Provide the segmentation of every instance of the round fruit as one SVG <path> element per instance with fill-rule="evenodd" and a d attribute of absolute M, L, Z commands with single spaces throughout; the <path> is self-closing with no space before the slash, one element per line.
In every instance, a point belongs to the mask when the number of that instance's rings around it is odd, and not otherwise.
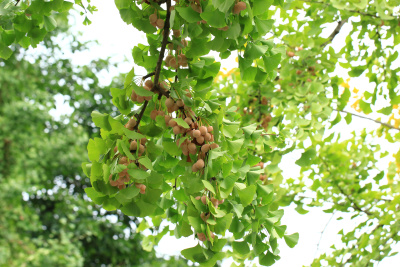
<path fill-rule="evenodd" d="M 193 143 L 189 143 L 188 145 L 188 149 L 190 154 L 195 154 L 197 150 L 196 147 L 197 146 Z"/>
<path fill-rule="evenodd" d="M 202 133 L 200 134 L 204 136 L 207 132 L 207 127 L 203 126 L 202 125 L 199 129 L 199 131 Z"/>
<path fill-rule="evenodd" d="M 145 84 L 147 87 L 152 88 L 154 84 L 151 80 L 147 80 L 146 79 Z"/>
<path fill-rule="evenodd" d="M 200 169 L 204 168 L 205 165 L 204 160 L 200 159 L 195 163 L 198 169 Z"/>
<path fill-rule="evenodd" d="M 179 134 L 181 131 L 180 127 L 177 125 L 173 127 L 173 131 L 175 135 Z"/>
<path fill-rule="evenodd" d="M 174 57 L 170 59 L 169 62 L 170 67 L 177 69 L 178 69 L 179 65 L 176 58 Z"/>
<path fill-rule="evenodd" d="M 165 121 L 166 125 L 168 125 L 170 120 L 172 119 L 169 115 L 165 115 Z"/>
<path fill-rule="evenodd" d="M 135 127 L 137 122 L 136 123 L 136 119 L 135 118 L 131 118 L 128 122 L 127 124 L 127 128 L 130 129 Z"/>
<path fill-rule="evenodd" d="M 168 124 L 170 127 L 174 127 L 177 126 L 177 122 L 173 120 L 170 120 Z"/>
<path fill-rule="evenodd" d="M 152 110 L 150 114 L 151 119 L 154 120 L 155 120 L 157 115 L 158 115 L 158 111 L 156 110 Z"/>
<path fill-rule="evenodd" d="M 207 238 L 206 237 L 204 233 L 197 233 L 197 236 L 199 240 L 204 242 L 204 240 L 205 242 Z"/>
<path fill-rule="evenodd" d="M 204 137 L 205 141 L 210 141 L 211 139 L 211 134 L 210 133 L 206 133 Z"/>
<path fill-rule="evenodd" d="M 213 130 L 213 126 L 208 126 L 207 129 L 207 130 L 210 134 Z"/>
<path fill-rule="evenodd" d="M 209 212 L 206 216 L 206 213 L 201 213 L 201 215 L 200 216 L 203 221 L 206 222 L 209 217 L 210 217 L 210 213 Z"/>
<path fill-rule="evenodd" d="M 193 122 L 190 118 L 188 118 L 188 117 L 183 120 L 190 126 Z"/>
<path fill-rule="evenodd" d="M 182 99 L 178 99 L 176 102 L 177 106 L 179 107 L 183 107 L 184 105 L 184 103 Z"/>
<path fill-rule="evenodd" d="M 199 144 L 203 144 L 205 139 L 204 138 L 203 136 L 199 136 L 201 137 L 197 137 L 196 140 Z"/>
<path fill-rule="evenodd" d="M 137 141 L 135 140 L 131 142 L 130 145 L 130 150 L 136 150 L 137 148 Z"/>
<path fill-rule="evenodd" d="M 193 137 L 196 138 L 200 137 L 201 136 L 201 132 L 198 130 L 194 130 L 193 133 Z"/>
<path fill-rule="evenodd" d="M 180 35 L 180 30 L 173 30 L 173 36 L 178 38 Z"/>
<path fill-rule="evenodd" d="M 139 149 L 139 153 L 141 153 L 141 154 L 145 152 L 145 147 L 141 144 L 140 143 Z"/>
<path fill-rule="evenodd" d="M 168 108 L 173 107 L 174 103 L 174 100 L 170 98 L 167 98 L 165 102 L 165 104 Z"/>
<path fill-rule="evenodd" d="M 147 137 L 146 139 L 145 137 L 141 139 L 140 142 L 142 145 L 145 145 L 147 141 Z"/>
<path fill-rule="evenodd" d="M 137 93 L 136 95 L 135 91 L 133 91 L 130 98 L 131 98 L 132 101 L 135 102 L 137 101 Z"/>
<path fill-rule="evenodd" d="M 202 196 L 201 199 L 202 202 L 205 206 L 207 202 L 207 196 Z"/>
<path fill-rule="evenodd" d="M 201 151 L 204 153 L 207 153 L 210 149 L 210 145 L 209 144 L 205 144 L 201 147 Z"/>
<path fill-rule="evenodd" d="M 127 157 L 124 157 L 120 158 L 120 159 L 118 163 L 119 164 L 124 164 L 128 162 L 128 158 Z"/>
<path fill-rule="evenodd" d="M 156 25 L 159 29 L 164 28 L 164 20 L 162 19 L 157 19 L 156 24 Z"/>
<path fill-rule="evenodd" d="M 157 14 L 151 14 L 149 17 L 150 24 L 151 23 L 156 23 L 157 19 Z"/>
<path fill-rule="evenodd" d="M 139 96 L 138 94 L 137 98 L 137 102 L 139 103 L 143 103 L 145 99 L 144 98 L 143 96 Z"/>
<path fill-rule="evenodd" d="M 295 53 L 291 51 L 288 51 L 287 54 L 287 56 L 292 57 L 296 56 L 295 55 Z"/>
<path fill-rule="evenodd" d="M 210 145 L 211 150 L 212 149 L 215 149 L 219 147 L 220 146 L 216 143 L 214 143 Z"/>

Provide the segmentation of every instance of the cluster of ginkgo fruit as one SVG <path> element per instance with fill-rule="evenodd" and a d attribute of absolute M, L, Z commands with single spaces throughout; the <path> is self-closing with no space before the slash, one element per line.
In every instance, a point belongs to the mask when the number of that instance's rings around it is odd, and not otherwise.
<path fill-rule="evenodd" d="M 192 161 L 189 155 L 198 155 L 197 160 L 192 166 L 192 171 L 196 172 L 204 168 L 205 164 L 204 160 L 206 155 L 210 149 L 218 148 L 218 144 L 214 143 L 213 127 L 211 126 L 200 125 L 193 111 L 189 107 L 185 105 L 183 99 L 178 99 L 175 101 L 171 98 L 167 98 L 165 101 L 165 105 L 169 113 L 164 115 L 166 125 L 172 128 L 174 135 L 181 135 L 181 138 L 177 139 L 177 144 L 182 151 L 183 155 L 187 156 L 188 163 Z M 190 128 L 186 128 L 178 125 L 177 121 L 173 119 L 171 115 L 169 114 L 176 110 L 177 117 L 183 119 Z M 190 92 L 187 92 L 186 96 L 190 96 Z"/>
<path fill-rule="evenodd" d="M 182 67 L 187 67 L 188 65 L 187 56 L 182 53 L 182 49 L 188 46 L 188 41 L 185 39 L 181 39 L 179 45 L 172 43 L 172 42 L 168 44 L 169 53 L 166 57 L 164 61 L 166 66 L 172 68 L 177 69 L 181 66 Z M 175 39 L 179 39 L 181 37 L 181 33 L 179 29 L 174 29 L 173 31 L 172 29 L 173 36 Z"/>
<path fill-rule="evenodd" d="M 198 200 L 202 200 L 200 201 L 205 205 L 207 205 L 207 199 L 209 199 L 215 208 L 218 208 L 218 205 L 224 203 L 224 199 L 219 200 L 213 197 L 209 198 L 205 195 L 201 196 L 198 196 L 194 199 Z M 209 241 L 211 237 L 213 239 L 215 235 L 214 234 L 213 232 L 210 232 L 210 236 L 208 236 L 204 233 L 197 233 L 197 236 L 199 240 L 204 242 L 204 241 L 208 240 Z M 200 215 L 201 218 L 206 224 L 211 214 L 210 212 L 202 212 Z"/>
<path fill-rule="evenodd" d="M 118 187 L 119 190 L 126 188 L 126 183 L 130 182 L 130 176 L 128 172 L 128 168 L 125 169 L 118 173 L 118 179 L 114 180 L 112 173 L 109 177 L 110 185 L 113 186 Z M 139 140 L 130 140 L 130 145 L 129 149 L 132 154 L 138 153 L 139 158 L 144 154 L 146 150 L 146 146 L 147 138 L 144 137 Z M 136 160 L 129 160 L 127 156 L 122 156 L 118 158 L 118 164 L 127 166 L 132 163 L 134 163 L 140 168 L 147 171 L 147 168 Z M 136 118 L 132 117 L 125 125 L 126 128 L 133 131 L 137 124 Z M 140 193 L 144 195 L 146 187 L 144 184 L 136 183 L 135 186 L 140 189 Z M 116 146 L 114 149 L 114 153 L 118 153 L 118 149 Z"/>

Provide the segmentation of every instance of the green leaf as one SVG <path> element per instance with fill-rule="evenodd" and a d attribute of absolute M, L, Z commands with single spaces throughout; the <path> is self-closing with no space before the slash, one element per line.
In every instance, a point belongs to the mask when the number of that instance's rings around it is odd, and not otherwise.
<path fill-rule="evenodd" d="M 140 159 L 137 161 L 148 169 L 151 170 L 153 170 L 153 166 L 151 161 L 146 155 L 146 157 Z"/>
<path fill-rule="evenodd" d="M 199 263 L 206 262 L 207 259 L 206 258 L 203 252 L 203 248 L 199 244 L 194 247 L 182 250 L 181 253 L 185 258 L 192 261 L 193 262 L 197 262 Z"/>
<path fill-rule="evenodd" d="M 250 251 L 250 249 L 248 243 L 244 241 L 243 242 L 239 242 L 235 241 L 236 242 L 232 242 L 232 247 L 234 252 L 239 253 L 241 255 L 245 255 L 249 253 Z"/>
<path fill-rule="evenodd" d="M 181 149 L 177 146 L 175 142 L 163 141 L 162 145 L 165 151 L 172 156 L 177 157 L 175 156 L 180 156 L 182 153 Z"/>
<path fill-rule="evenodd" d="M 233 155 L 234 154 L 238 153 L 243 145 L 244 141 L 244 139 L 237 139 L 239 140 L 231 141 L 227 141 L 229 153 L 230 151 Z"/>
<path fill-rule="evenodd" d="M 199 13 L 195 11 L 190 7 L 175 7 L 175 9 L 183 19 L 190 23 L 193 23 L 202 20 Z"/>
<path fill-rule="evenodd" d="M 206 188 L 211 192 L 214 194 L 216 194 L 215 191 L 215 190 L 211 183 L 205 180 L 202 180 L 203 183 L 205 187 Z"/>
<path fill-rule="evenodd" d="M 235 0 L 212 0 L 212 3 L 214 7 L 218 9 L 222 12 L 225 13 L 232 7 L 235 2 Z"/>
<path fill-rule="evenodd" d="M 295 163 L 301 167 L 303 167 L 311 165 L 311 161 L 316 157 L 316 150 L 313 148 L 309 148 L 309 149 L 302 153 L 301 157 L 295 162 Z"/>
<path fill-rule="evenodd" d="M 127 9 L 129 8 L 131 3 L 133 2 L 129 0 L 115 0 L 115 3 L 118 9 Z"/>
<path fill-rule="evenodd" d="M 227 25 L 225 19 L 225 14 L 218 10 L 216 10 L 210 5 L 208 5 L 205 10 L 205 11 L 200 14 L 200 17 L 204 20 L 211 26 L 217 28 L 222 28 L 226 26 Z"/>
<path fill-rule="evenodd" d="M 269 50 L 269 46 L 265 45 L 257 45 L 252 43 L 248 43 L 248 44 L 246 47 L 245 53 L 244 54 L 244 58 L 247 60 L 252 60 L 257 59 L 261 57 Z"/>
<path fill-rule="evenodd" d="M 266 72 L 271 72 L 278 68 L 279 63 L 280 65 L 281 58 L 281 54 L 274 54 L 276 55 L 268 56 L 264 56 L 263 58 L 265 69 L 268 71 Z"/>
<path fill-rule="evenodd" d="M 0 58 L 6 59 L 7 60 L 11 56 L 13 52 L 12 51 L 9 47 L 4 45 L 0 43 Z"/>
<path fill-rule="evenodd" d="M 191 127 L 181 118 L 174 118 L 176 119 L 171 119 L 176 122 L 177 122 L 178 125 L 184 128 L 188 129 Z"/>
<path fill-rule="evenodd" d="M 108 119 L 109 117 L 109 115 L 107 114 L 102 114 L 96 111 L 93 111 L 91 114 L 93 122 L 94 122 L 96 126 L 108 131 L 111 131 L 112 129 Z"/>
<path fill-rule="evenodd" d="M 295 233 L 291 235 L 285 235 L 284 238 L 287 245 L 291 248 L 292 248 L 298 243 L 299 235 L 298 233 Z"/>
<path fill-rule="evenodd" d="M 251 185 L 245 188 L 246 189 L 239 190 L 239 195 L 241 202 L 241 204 L 245 207 L 249 205 L 253 200 L 253 199 L 256 194 L 256 189 L 257 189 L 255 185 Z"/>
<path fill-rule="evenodd" d="M 253 15 L 256 16 L 264 14 L 269 8 L 273 3 L 273 0 L 254 0 L 253 3 L 253 8 L 252 6 L 253 11 Z"/>
<path fill-rule="evenodd" d="M 45 16 L 43 17 L 44 19 L 44 25 L 46 30 L 49 31 L 49 32 L 54 30 L 57 26 L 57 24 L 55 20 L 50 16 Z"/>
<path fill-rule="evenodd" d="M 132 83 L 133 88 L 136 94 L 140 96 L 153 96 L 154 94 L 154 93 L 150 91 L 145 89 L 144 87 L 138 86 L 134 83 Z"/>

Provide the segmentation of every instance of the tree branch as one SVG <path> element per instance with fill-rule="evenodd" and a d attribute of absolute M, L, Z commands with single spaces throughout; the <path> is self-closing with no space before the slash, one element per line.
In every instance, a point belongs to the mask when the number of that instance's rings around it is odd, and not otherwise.
<path fill-rule="evenodd" d="M 329 224 L 333 218 L 335 214 L 335 212 L 333 212 L 332 215 L 326 224 L 321 233 L 320 236 L 319 240 L 317 244 L 316 250 L 314 254 L 314 258 L 316 258 L 316 255 L 318 251 L 322 238 L 323 235 Z"/>
<path fill-rule="evenodd" d="M 339 21 L 338 24 L 334 30 L 328 38 L 328 39 L 324 44 L 323 42 L 322 47 L 324 47 L 330 43 L 336 36 L 340 31 L 343 26 L 348 20 L 349 19 L 346 19 Z"/>
<path fill-rule="evenodd" d="M 166 18 L 164 23 L 163 34 L 163 38 L 161 46 L 160 52 L 155 70 L 155 71 L 150 73 L 146 75 L 142 78 L 143 80 L 154 75 L 154 84 L 152 89 L 151 87 L 151 91 L 160 94 L 164 95 L 169 96 L 169 91 L 162 89 L 159 85 L 159 80 L 162 67 L 162 62 L 164 57 L 165 51 L 168 41 L 170 26 L 170 17 L 171 13 L 170 10 L 171 4 L 171 0 L 166 0 L 167 10 Z M 134 126 L 134 130 L 137 130 L 139 126 L 140 122 L 147 107 L 149 101 L 145 101 L 139 114 L 137 117 L 137 123 L 135 127 Z"/>
<path fill-rule="evenodd" d="M 400 129 L 393 126 L 387 123 L 382 122 L 377 120 L 375 120 L 371 118 L 365 117 L 357 114 L 342 110 L 332 109 L 338 112 L 347 113 L 345 114 L 350 114 L 350 115 L 358 117 L 362 119 L 369 120 L 382 125 L 391 129 L 394 129 L 400 131 Z"/>

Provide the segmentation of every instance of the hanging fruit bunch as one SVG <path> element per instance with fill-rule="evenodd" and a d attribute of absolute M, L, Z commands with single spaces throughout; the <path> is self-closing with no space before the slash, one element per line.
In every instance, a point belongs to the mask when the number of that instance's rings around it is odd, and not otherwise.
<path fill-rule="evenodd" d="M 146 33 L 148 45 L 140 44 L 132 49 L 134 62 L 148 72 L 142 76 L 137 75 L 134 68 L 127 74 L 123 89 L 112 88 L 113 103 L 121 114 L 115 117 L 97 112 L 92 113 L 93 121 L 100 129 L 100 137 L 91 139 L 88 146 L 90 163 L 83 164 L 85 173 L 90 177 L 92 187 L 86 189 L 88 196 L 97 204 L 108 210 L 118 209 L 126 215 L 140 217 L 151 216 L 155 227 L 160 227 L 161 220 L 167 220 L 175 225 L 174 234 L 177 238 L 190 235 L 203 243 L 182 251 L 182 255 L 194 262 L 212 264 L 226 256 L 222 249 L 229 239 L 225 237 L 227 231 L 233 232 L 235 241 L 231 245 L 237 261 L 258 257 L 262 265 L 270 255 L 269 244 L 252 251 L 245 250 L 238 252 L 239 246 L 244 248 L 268 241 L 263 230 L 272 232 L 276 228 L 281 234 L 273 237 L 273 242 L 283 237 L 280 220 L 283 214 L 276 207 L 269 208 L 274 201 L 272 188 L 265 186 L 259 178 L 263 171 L 255 163 L 251 152 L 256 143 L 268 141 L 256 124 L 240 128 L 240 115 L 225 106 L 225 100 L 215 93 L 213 82 L 220 69 L 220 63 L 207 55 L 212 48 L 225 58 L 232 51 L 245 49 L 246 36 L 241 31 L 242 18 L 248 17 L 247 10 L 253 10 L 252 4 L 245 2 L 233 2 L 229 4 L 218 4 L 211 1 L 176 1 L 176 5 L 172 6 L 171 0 L 141 2 L 117 1 L 116 5 L 127 23 Z M 263 39 L 254 31 L 251 45 L 265 45 Z M 157 243 L 160 238 L 148 237 L 147 241 Z M 266 219 L 274 217 L 273 223 L 266 223 Z M 264 19 L 261 13 L 257 21 Z"/>

